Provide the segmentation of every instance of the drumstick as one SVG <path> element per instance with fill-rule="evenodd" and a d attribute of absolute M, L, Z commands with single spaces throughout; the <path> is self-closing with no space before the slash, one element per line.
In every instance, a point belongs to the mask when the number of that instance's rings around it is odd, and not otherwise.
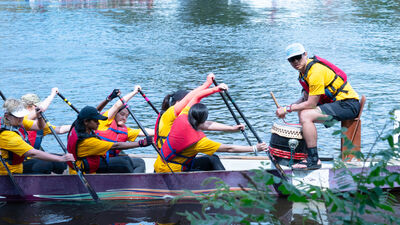
<path fill-rule="evenodd" d="M 270 94 L 273 99 L 275 104 L 277 107 L 278 109 L 280 107 L 272 91 L 271 90 Z"/>

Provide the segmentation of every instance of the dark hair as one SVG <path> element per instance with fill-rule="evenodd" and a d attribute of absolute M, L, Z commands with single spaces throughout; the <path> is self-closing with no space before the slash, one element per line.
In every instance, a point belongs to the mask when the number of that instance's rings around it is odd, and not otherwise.
<path fill-rule="evenodd" d="M 165 111 L 171 106 L 175 105 L 177 101 L 179 101 L 183 99 L 189 92 L 184 90 L 179 90 L 171 94 L 166 95 L 164 99 L 162 104 L 161 111 Z"/>
<path fill-rule="evenodd" d="M 70 133 L 73 128 L 75 128 L 75 131 L 77 135 L 78 139 L 78 140 L 82 140 L 91 137 L 98 137 L 93 133 L 94 134 L 90 134 L 86 133 L 86 127 L 84 123 L 85 120 L 91 120 L 89 119 L 81 119 L 77 118 L 73 123 L 69 132 Z M 68 138 L 69 136 L 70 134 L 68 134 Z"/>
<path fill-rule="evenodd" d="M 197 103 L 190 108 L 188 115 L 188 120 L 192 127 L 196 130 L 198 130 L 198 126 L 206 121 L 208 117 L 208 111 L 207 106 L 201 103 Z"/>

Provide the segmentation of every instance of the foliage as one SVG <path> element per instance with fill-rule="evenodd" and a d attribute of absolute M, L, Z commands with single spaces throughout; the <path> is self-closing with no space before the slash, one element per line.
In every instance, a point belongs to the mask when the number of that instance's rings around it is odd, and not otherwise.
<path fill-rule="evenodd" d="M 264 223 L 280 224 L 279 220 L 273 216 L 276 200 L 271 189 L 272 185 L 279 186 L 279 191 L 287 196 L 287 200 L 295 204 L 301 203 L 306 205 L 306 209 L 303 215 L 303 224 L 310 220 L 320 223 L 343 224 L 400 224 L 400 219 L 394 211 L 393 206 L 397 202 L 395 198 L 389 191 L 396 183 L 400 185 L 400 174 L 387 169 L 391 159 L 399 157 L 399 146 L 395 142 L 395 135 L 400 133 L 400 128 L 394 129 L 384 136 L 383 133 L 389 121 L 378 135 L 374 143 L 366 153 L 351 150 L 345 153 L 354 155 L 362 166 L 360 171 L 354 172 L 347 167 L 346 163 L 339 159 L 335 160 L 334 167 L 338 184 L 337 188 L 329 189 L 302 183 L 295 186 L 272 175 L 266 170 L 262 168 L 255 170 L 253 176 L 244 175 L 249 182 L 248 188 L 232 192 L 229 186 L 213 177 L 205 182 L 215 182 L 218 190 L 212 194 L 197 196 L 203 206 L 202 213 L 192 213 L 187 211 L 181 214 L 194 224 L 259 224 Z M 386 141 L 389 145 L 388 149 L 376 152 L 372 151 L 378 141 Z M 333 133 L 344 138 L 347 149 L 354 149 L 353 143 L 343 134 L 344 130 L 340 130 Z M 214 213 L 210 212 L 210 207 L 217 209 L 222 209 L 225 211 Z"/>

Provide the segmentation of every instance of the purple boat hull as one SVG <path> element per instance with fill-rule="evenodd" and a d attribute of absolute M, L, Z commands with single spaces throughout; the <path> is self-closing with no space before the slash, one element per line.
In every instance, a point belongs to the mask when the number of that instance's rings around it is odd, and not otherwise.
<path fill-rule="evenodd" d="M 215 171 L 211 172 L 198 172 L 167 174 L 98 174 L 85 176 L 89 183 L 99 196 L 101 200 L 152 200 L 167 199 L 176 196 L 188 195 L 185 190 L 190 190 L 196 194 L 205 193 L 209 193 L 215 190 L 215 186 L 214 182 L 203 185 L 203 181 L 210 177 L 216 177 L 222 180 L 231 187 L 232 190 L 239 190 L 240 186 L 247 187 L 248 180 L 241 173 L 251 174 L 247 171 Z M 0 176 L 0 201 L 43 201 L 66 200 L 76 201 L 87 200 L 92 200 L 90 195 L 77 176 L 73 175 L 15 175 L 15 180 L 24 192 L 24 197 L 19 196 L 10 180 L 9 176 Z"/>
<path fill-rule="evenodd" d="M 216 187 L 214 182 L 203 183 L 207 178 L 214 177 L 218 178 L 226 183 L 233 191 L 248 187 L 248 181 L 244 175 L 252 175 L 250 171 L 207 171 L 199 172 L 178 173 L 172 174 L 164 173 L 158 174 L 154 173 L 132 174 L 97 174 L 85 176 L 89 183 L 97 193 L 101 200 L 132 200 L 146 202 L 165 200 L 178 196 L 184 199 L 193 199 L 194 195 L 190 195 L 185 191 L 188 190 L 195 194 L 206 194 L 214 192 Z M 15 180 L 24 192 L 24 198 L 19 195 L 8 176 L 0 176 L 0 201 L 92 201 L 91 196 L 76 175 L 15 175 Z M 338 180 L 352 184 L 354 183 L 350 177 L 343 177 L 340 170 L 335 170 L 331 168 L 323 168 L 318 170 L 299 172 L 288 170 L 285 171 L 289 177 L 292 177 L 291 182 L 294 184 L 302 182 L 342 191 L 347 191 L 356 187 L 351 185 L 345 189 L 341 189 Z M 400 172 L 400 166 L 390 166 L 388 169 L 393 172 Z M 349 169 L 354 173 L 361 173 L 361 168 L 354 167 Z M 270 186 L 272 193 L 278 195 L 273 186 Z M 266 170 L 272 174 L 277 175 L 275 170 Z M 399 188 L 399 184 L 395 183 L 394 188 Z M 341 176 L 339 180 L 337 176 Z"/>

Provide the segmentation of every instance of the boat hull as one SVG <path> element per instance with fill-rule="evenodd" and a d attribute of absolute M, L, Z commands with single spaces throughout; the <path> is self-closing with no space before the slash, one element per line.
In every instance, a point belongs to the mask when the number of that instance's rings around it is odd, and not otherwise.
<path fill-rule="evenodd" d="M 86 175 L 87 180 L 99 196 L 101 200 L 125 200 L 150 201 L 162 199 L 168 200 L 176 196 L 180 196 L 184 198 L 193 198 L 193 196 L 189 196 L 185 190 L 189 190 L 196 194 L 205 193 L 210 193 L 215 191 L 215 185 L 213 181 L 204 185 L 203 181 L 210 177 L 216 177 L 222 180 L 231 187 L 232 190 L 239 190 L 243 187 L 247 187 L 248 181 L 242 174 L 252 175 L 249 171 L 214 171 L 212 172 L 198 172 L 167 174 L 150 174 L 146 173 L 140 174 L 106 174 Z M 0 201 L 52 201 L 56 200 L 71 201 L 81 201 L 92 200 L 90 195 L 82 184 L 79 178 L 73 175 L 15 175 L 15 180 L 21 187 L 25 195 L 23 198 L 16 192 L 8 176 L 0 176 Z"/>
<path fill-rule="evenodd" d="M 191 195 L 186 191 L 190 191 L 195 194 L 205 194 L 212 193 L 216 188 L 215 182 L 204 182 L 207 178 L 214 177 L 224 182 L 230 187 L 232 191 L 248 188 L 248 180 L 245 175 L 250 176 L 254 174 L 249 170 L 241 171 L 206 171 L 174 173 L 152 173 L 130 174 L 95 174 L 85 175 L 89 183 L 97 193 L 101 200 L 133 200 L 139 202 L 166 200 L 179 196 L 183 199 L 193 199 L 195 195 Z M 14 175 L 16 181 L 23 191 L 25 195 L 24 197 L 19 196 L 8 176 L 0 176 L 0 201 L 92 201 L 91 197 L 77 175 Z M 293 171 L 288 168 L 284 169 L 292 184 L 301 186 L 302 183 L 308 184 L 340 191 L 348 191 L 356 188 L 352 178 L 348 175 L 344 176 L 341 169 L 333 169 L 331 165 L 323 164 L 322 168 L 314 171 Z M 349 165 L 348 169 L 354 174 L 362 172 L 361 163 Z M 392 172 L 400 172 L 399 163 L 387 167 Z M 272 185 L 270 188 L 272 194 L 279 195 Z M 274 175 L 278 175 L 276 171 L 272 169 L 265 170 Z M 394 189 L 398 189 L 400 185 L 395 182 Z M 344 183 L 350 184 L 345 188 L 340 187 Z M 387 185 L 381 188 L 389 188 Z"/>

